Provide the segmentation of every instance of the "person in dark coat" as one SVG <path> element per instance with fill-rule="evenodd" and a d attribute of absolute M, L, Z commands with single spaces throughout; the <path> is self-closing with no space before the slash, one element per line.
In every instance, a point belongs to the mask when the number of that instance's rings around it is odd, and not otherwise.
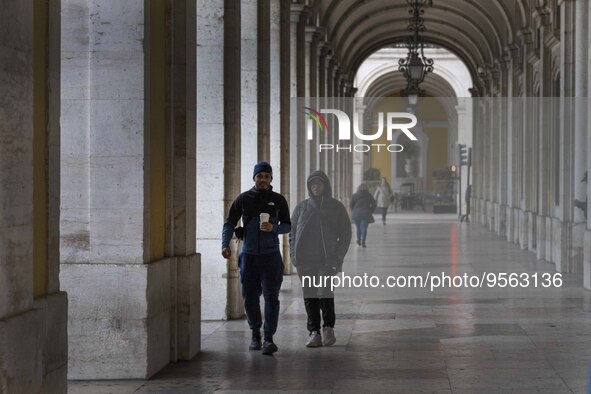
<path fill-rule="evenodd" d="M 357 229 L 357 244 L 365 248 L 366 244 L 367 231 L 369 224 L 374 222 L 373 213 L 376 207 L 376 201 L 369 191 L 365 184 L 360 184 L 356 193 L 354 193 L 350 201 L 350 208 L 352 212 L 352 219 Z"/>
<path fill-rule="evenodd" d="M 271 355 L 279 349 L 273 341 L 273 336 L 277 329 L 280 306 L 279 293 L 282 284 L 284 267 L 279 246 L 279 235 L 289 233 L 290 229 L 290 220 L 288 204 L 282 195 L 272 190 L 272 166 L 263 160 L 255 165 L 253 175 L 254 187 L 238 196 L 233 202 L 222 230 L 222 256 L 227 260 L 232 254 L 229 244 L 234 233 L 243 241 L 242 250 L 239 256 L 240 277 L 245 310 L 249 326 L 252 331 L 252 339 L 249 350 L 261 350 L 264 355 Z M 262 320 L 260 306 L 261 293 L 265 299 L 264 326 Z M 235 227 L 241 217 L 244 227 Z M 261 326 L 264 330 L 264 342 L 261 343 Z"/>
<path fill-rule="evenodd" d="M 351 239 L 351 225 L 348 214 L 342 203 L 332 197 L 332 191 L 330 182 L 326 174 L 321 171 L 314 171 L 308 178 L 307 183 L 309 198 L 299 203 L 294 210 L 291 221 L 290 244 L 290 254 L 292 263 L 296 266 L 303 285 L 304 301 L 307 314 L 307 328 L 309 332 L 307 347 L 331 346 L 337 341 L 334 333 L 335 315 L 334 293 L 327 287 L 304 286 L 303 277 L 310 277 L 331 276 L 341 272 L 344 258 L 348 250 Z M 321 311 L 323 322 L 321 335 Z"/>

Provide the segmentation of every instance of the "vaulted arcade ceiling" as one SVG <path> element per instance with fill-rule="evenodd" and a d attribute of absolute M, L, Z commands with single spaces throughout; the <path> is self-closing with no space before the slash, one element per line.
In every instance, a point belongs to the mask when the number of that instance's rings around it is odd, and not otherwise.
<path fill-rule="evenodd" d="M 522 55 L 519 50 L 524 44 L 531 43 L 537 16 L 546 21 L 551 18 L 555 5 L 553 0 L 433 0 L 433 6 L 425 9 L 424 17 L 426 30 L 422 35 L 426 42 L 446 48 L 463 60 L 472 74 L 473 80 L 477 80 L 478 71 L 495 67 L 499 60 L 512 56 Z M 354 75 L 362 62 L 371 54 L 381 48 L 402 42 L 409 33 L 407 29 L 410 7 L 407 0 L 318 0 L 308 4 L 313 8 L 312 19 L 313 23 L 325 29 L 326 40 L 331 46 L 335 54 L 341 61 L 347 74 Z"/>

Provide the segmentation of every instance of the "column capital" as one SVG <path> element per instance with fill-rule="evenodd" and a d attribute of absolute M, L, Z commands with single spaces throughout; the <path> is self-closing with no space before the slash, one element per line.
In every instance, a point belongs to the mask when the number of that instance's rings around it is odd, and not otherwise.
<path fill-rule="evenodd" d="M 330 46 L 327 41 L 324 40 L 324 37 L 320 37 L 318 41 L 317 49 L 318 51 L 318 55 L 321 56 L 326 56 L 327 52 L 330 50 Z"/>
<path fill-rule="evenodd" d="M 547 26 L 551 24 L 551 12 L 549 8 L 545 5 L 537 5 L 533 14 L 534 19 L 539 20 L 540 24 L 540 26 Z"/>
<path fill-rule="evenodd" d="M 497 67 L 500 73 L 501 72 L 507 72 L 509 69 L 510 64 L 512 60 L 510 56 L 506 55 L 499 59 L 498 59 L 497 63 Z"/>
<path fill-rule="evenodd" d="M 334 51 L 330 48 L 327 53 L 326 57 L 327 59 L 328 67 L 333 69 L 333 73 L 336 66 L 336 58 L 334 54 Z"/>
<path fill-rule="evenodd" d="M 305 26 L 305 42 L 307 43 L 311 43 L 313 40 L 316 33 L 316 27 L 314 26 Z"/>
<path fill-rule="evenodd" d="M 528 26 L 527 28 L 523 28 L 518 30 L 516 36 L 520 38 L 522 40 L 522 44 L 525 45 L 529 45 L 533 44 L 533 31 Z"/>
<path fill-rule="evenodd" d="M 519 46 L 515 43 L 511 43 L 504 48 L 505 54 L 505 58 L 509 59 L 507 60 L 519 61 L 520 58 L 519 53 Z"/>
<path fill-rule="evenodd" d="M 318 40 L 319 42 L 324 40 L 323 39 L 322 36 L 324 35 L 325 31 L 325 30 L 323 27 L 319 26 L 315 26 L 314 39 Z"/>
<path fill-rule="evenodd" d="M 291 4 L 290 11 L 290 22 L 293 23 L 297 23 L 300 21 L 300 17 L 306 7 L 304 4 Z"/>

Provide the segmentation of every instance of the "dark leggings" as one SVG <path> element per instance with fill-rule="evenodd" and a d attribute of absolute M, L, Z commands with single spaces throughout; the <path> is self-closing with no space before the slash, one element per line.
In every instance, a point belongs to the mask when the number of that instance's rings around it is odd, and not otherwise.
<path fill-rule="evenodd" d="M 307 315 L 307 328 L 309 332 L 320 331 L 321 327 L 321 318 L 323 321 L 322 327 L 334 327 L 335 323 L 335 312 L 334 293 L 330 288 L 330 281 L 326 282 L 326 288 L 321 280 L 324 275 L 321 274 L 320 263 L 307 267 L 303 266 L 298 266 L 298 274 L 302 283 L 302 287 L 305 307 Z M 304 277 L 315 278 L 313 282 L 305 281 Z"/>
<path fill-rule="evenodd" d="M 386 217 L 388 209 L 388 207 L 379 207 L 382 218 L 382 222 L 385 223 L 386 221 Z"/>
<path fill-rule="evenodd" d="M 304 298 L 305 306 L 307 314 L 307 328 L 309 332 L 320 331 L 321 325 L 321 312 L 323 322 L 322 327 L 334 327 L 335 323 L 335 309 L 334 298 Z"/>

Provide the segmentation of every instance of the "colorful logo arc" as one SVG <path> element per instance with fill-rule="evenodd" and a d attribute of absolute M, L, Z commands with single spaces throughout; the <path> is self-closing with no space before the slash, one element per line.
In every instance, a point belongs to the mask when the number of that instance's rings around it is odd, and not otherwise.
<path fill-rule="evenodd" d="M 321 113 L 311 108 L 307 107 L 302 107 L 307 111 L 304 111 L 305 114 L 309 116 L 314 120 L 321 130 L 327 129 L 326 130 L 328 133 L 329 129 L 329 128 L 325 118 Z"/>

